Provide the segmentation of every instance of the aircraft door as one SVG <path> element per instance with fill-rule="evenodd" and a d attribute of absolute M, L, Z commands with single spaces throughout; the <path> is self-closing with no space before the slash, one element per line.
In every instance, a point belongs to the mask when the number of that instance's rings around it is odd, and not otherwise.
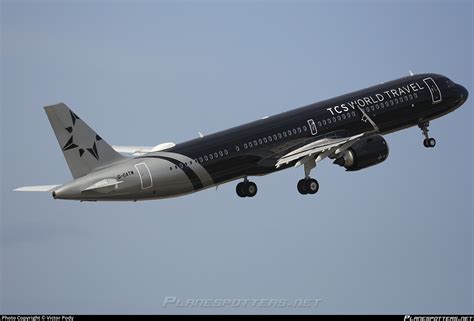
<path fill-rule="evenodd" d="M 153 186 L 153 182 L 150 171 L 148 167 L 145 163 L 140 163 L 135 165 L 135 167 L 138 171 L 141 183 L 141 188 L 144 189 L 150 188 Z"/>
<path fill-rule="evenodd" d="M 317 133 L 317 128 L 315 123 L 313 119 L 308 119 L 307 122 L 312 135 L 316 135 Z"/>
<path fill-rule="evenodd" d="M 432 98 L 432 103 L 435 104 L 441 102 L 442 100 L 441 92 L 439 88 L 433 79 L 430 77 L 431 78 L 427 78 L 423 79 L 423 80 L 428 87 L 430 91 Z"/>

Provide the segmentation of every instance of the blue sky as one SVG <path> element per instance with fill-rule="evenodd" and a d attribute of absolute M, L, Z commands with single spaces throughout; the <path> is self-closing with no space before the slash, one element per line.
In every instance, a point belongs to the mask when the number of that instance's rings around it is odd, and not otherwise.
<path fill-rule="evenodd" d="M 1 313 L 443 313 L 473 313 L 473 159 L 472 102 L 431 124 L 429 133 L 437 139 L 437 148 L 425 150 L 418 127 L 386 136 L 391 154 L 384 164 L 351 174 L 328 162 L 321 163 L 313 174 L 320 181 L 320 192 L 312 197 L 298 195 L 295 184 L 304 175 L 301 167 L 254 179 L 260 190 L 254 199 L 239 199 L 235 194 L 235 182 L 180 198 L 138 203 L 87 203 L 56 201 L 47 194 L 21 194 L 10 191 L 17 186 L 62 183 L 72 179 L 42 107 L 63 101 L 111 144 L 152 146 L 167 141 L 181 142 L 196 137 L 199 131 L 206 134 L 406 75 L 409 71 L 442 73 L 473 92 L 473 3 L 468 1 L 305 2 L 235 1 L 225 2 L 1 1 L 2 98 L 1 119 L 2 140 L 1 261 Z M 169 295 L 184 299 L 203 298 L 322 299 L 317 308 L 287 309 L 263 308 L 162 308 L 163 299 Z"/>

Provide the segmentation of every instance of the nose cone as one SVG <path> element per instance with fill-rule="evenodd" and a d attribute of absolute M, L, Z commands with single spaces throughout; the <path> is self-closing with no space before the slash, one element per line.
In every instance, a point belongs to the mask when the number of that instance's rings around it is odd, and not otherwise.
<path fill-rule="evenodd" d="M 468 90 L 463 86 L 458 84 L 454 84 L 452 88 L 451 94 L 452 96 L 453 102 L 451 106 L 451 110 L 454 110 L 458 108 L 464 104 L 468 97 Z"/>
<path fill-rule="evenodd" d="M 460 101 L 460 105 L 464 103 L 467 99 L 469 94 L 467 89 L 461 85 L 458 84 L 456 90 L 458 94 Z"/>

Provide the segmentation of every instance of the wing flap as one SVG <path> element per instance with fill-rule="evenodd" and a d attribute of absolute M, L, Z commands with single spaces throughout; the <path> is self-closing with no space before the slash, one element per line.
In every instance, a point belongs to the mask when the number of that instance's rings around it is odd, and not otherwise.
<path fill-rule="evenodd" d="M 316 160 L 318 162 L 325 158 L 329 156 L 336 155 L 343 152 L 362 137 L 368 134 L 366 133 L 356 135 L 342 138 L 324 138 L 308 144 L 303 146 L 288 153 L 283 156 L 279 159 L 275 165 L 277 168 L 284 164 L 287 164 L 293 161 L 298 160 L 298 161 L 295 165 L 295 167 L 303 164 L 303 158 L 309 156 L 309 157 L 313 156 Z"/>

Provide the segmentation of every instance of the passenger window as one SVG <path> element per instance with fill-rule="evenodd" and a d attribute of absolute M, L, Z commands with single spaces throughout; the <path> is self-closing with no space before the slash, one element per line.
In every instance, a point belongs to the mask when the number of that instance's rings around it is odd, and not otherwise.
<path fill-rule="evenodd" d="M 351 113 L 354 118 L 356 115 L 355 111 L 352 111 Z"/>
<path fill-rule="evenodd" d="M 347 114 L 348 119 L 349 118 L 351 118 L 351 113 L 349 111 Z"/>
<path fill-rule="evenodd" d="M 293 134 L 297 134 L 297 130 L 295 129 L 292 130 Z"/>
<path fill-rule="evenodd" d="M 416 93 L 413 94 L 414 98 L 418 98 L 418 94 Z"/>
<path fill-rule="evenodd" d="M 228 150 L 226 148 L 224 151 L 225 156 L 226 155 L 228 155 Z"/>
<path fill-rule="evenodd" d="M 413 95 L 411 93 L 409 96 L 410 101 L 411 100 L 413 100 Z"/>
<path fill-rule="evenodd" d="M 265 143 L 267 143 L 267 138 L 265 136 L 263 139 L 264 144 Z"/>
<path fill-rule="evenodd" d="M 240 150 L 239 146 L 236 146 L 235 148 L 238 153 Z"/>
<path fill-rule="evenodd" d="M 395 98 L 395 103 L 398 104 L 399 103 L 398 98 Z"/>
<path fill-rule="evenodd" d="M 346 114 L 342 114 L 342 119 L 345 120 L 346 118 Z"/>
<path fill-rule="evenodd" d="M 253 143 L 254 146 L 256 147 L 258 144 L 256 140 L 254 140 Z"/>
<path fill-rule="evenodd" d="M 325 127 L 326 124 L 326 120 L 323 120 L 322 122 Z"/>
<path fill-rule="evenodd" d="M 333 122 L 336 122 L 336 118 L 334 117 L 332 117 Z"/>
<path fill-rule="evenodd" d="M 250 142 L 248 143 L 249 147 L 250 148 L 254 147 L 253 146 L 252 142 Z"/>
<path fill-rule="evenodd" d="M 392 100 L 390 100 L 390 105 L 393 106 L 394 105 L 394 101 Z"/>
<path fill-rule="evenodd" d="M 387 100 L 385 103 L 386 108 L 387 107 L 389 106 L 389 102 Z"/>
<path fill-rule="evenodd" d="M 209 154 L 209 159 L 212 160 L 213 160 L 213 155 L 211 154 Z"/>
<path fill-rule="evenodd" d="M 247 149 L 248 147 L 247 143 L 244 143 L 244 149 Z"/>
<path fill-rule="evenodd" d="M 221 151 L 219 151 L 219 156 L 222 157 L 223 156 L 223 152 Z"/>
<path fill-rule="evenodd" d="M 328 125 L 329 124 L 331 124 L 331 119 L 329 117 L 327 120 Z"/>
<path fill-rule="evenodd" d="M 288 136 L 291 136 L 292 134 L 291 130 L 288 130 L 287 132 Z"/>
<path fill-rule="evenodd" d="M 199 162 L 202 163 L 203 162 L 203 158 L 201 157 L 199 157 Z"/>
<path fill-rule="evenodd" d="M 371 107 L 372 112 L 373 111 L 375 111 L 375 106 L 373 104 Z"/>
<path fill-rule="evenodd" d="M 261 146 L 262 142 L 262 139 L 258 139 L 258 142 Z"/>
<path fill-rule="evenodd" d="M 271 142 L 272 142 L 272 136 L 268 136 L 268 141 Z"/>
<path fill-rule="evenodd" d="M 408 97 L 406 96 L 404 96 L 405 103 L 406 102 L 408 101 Z"/>
<path fill-rule="evenodd" d="M 206 154 L 204 157 L 205 161 L 208 161 L 208 156 Z"/>
<path fill-rule="evenodd" d="M 302 132 L 301 127 L 298 127 L 297 131 L 298 129 L 298 133 L 301 133 Z M 319 121 L 319 123 L 320 123 L 320 122 Z"/>
<path fill-rule="evenodd" d="M 280 133 L 278 133 L 278 138 L 281 139 L 282 139 L 282 134 Z"/>
<path fill-rule="evenodd" d="M 273 136 L 274 140 L 277 140 L 277 135 L 275 133 Z"/>
<path fill-rule="evenodd" d="M 305 131 L 307 131 L 307 127 L 305 126 L 303 126 L 303 131 L 307 132 Z"/>
<path fill-rule="evenodd" d="M 367 107 L 365 108 L 366 112 L 370 112 L 370 107 Z"/>
<path fill-rule="evenodd" d="M 341 120 L 341 116 L 339 114 L 337 117 L 338 122 L 339 121 Z"/>
<path fill-rule="evenodd" d="M 282 136 L 286 138 L 287 136 L 286 132 L 281 133 L 284 135 Z"/>

